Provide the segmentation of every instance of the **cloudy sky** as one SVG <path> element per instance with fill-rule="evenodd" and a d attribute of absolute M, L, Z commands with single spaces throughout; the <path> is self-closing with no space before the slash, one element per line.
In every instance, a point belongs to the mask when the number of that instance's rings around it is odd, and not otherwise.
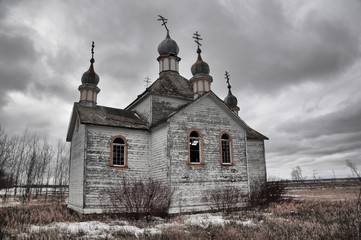
<path fill-rule="evenodd" d="M 273 1 L 269 0 L 227 1 L 163 1 L 159 0 L 145 1 L 32 1 L 0 0 L 0 124 L 11 133 L 20 133 L 25 127 L 53 139 L 65 139 L 73 102 L 79 101 L 78 88 L 82 74 L 89 68 L 91 41 L 95 41 L 95 70 L 100 76 L 98 104 L 119 108 L 124 108 L 145 89 L 144 80 L 147 75 L 154 81 L 158 78 L 157 46 L 165 38 L 165 30 L 157 20 L 157 14 L 167 17 L 171 36 L 180 46 L 180 74 L 189 79 L 191 75 L 190 67 L 196 60 L 196 46 L 192 39 L 193 32 L 198 31 L 203 37 L 202 57 L 209 64 L 213 78 L 212 89 L 222 99 L 226 96 L 227 90 L 224 78 L 224 70 L 230 71 L 233 94 L 237 96 L 240 109 L 240 117 L 252 127 L 270 138 L 266 143 L 266 152 L 268 176 L 290 178 L 291 169 L 300 165 L 306 177 L 332 177 L 334 172 L 337 177 L 351 176 L 351 171 L 345 166 L 345 160 L 349 159 L 361 166 L 361 0 Z"/>

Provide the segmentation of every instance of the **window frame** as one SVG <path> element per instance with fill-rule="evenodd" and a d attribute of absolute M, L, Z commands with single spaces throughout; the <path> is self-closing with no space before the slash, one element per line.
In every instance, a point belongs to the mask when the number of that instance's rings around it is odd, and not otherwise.
<path fill-rule="evenodd" d="M 219 138 L 220 142 L 220 154 L 221 162 L 220 160 L 221 165 L 226 167 L 233 166 L 234 166 L 234 155 L 233 142 L 233 138 L 231 134 L 229 132 L 225 131 L 221 133 Z M 229 155 L 231 159 L 230 163 L 224 163 L 223 160 L 223 151 L 222 142 L 225 140 L 221 138 L 224 134 L 228 135 L 229 139 L 228 141 L 230 145 L 229 147 L 230 153 Z"/>
<path fill-rule="evenodd" d="M 128 167 L 128 143 L 125 137 L 120 135 L 116 135 L 118 136 L 114 136 L 111 140 L 110 155 L 110 164 L 111 168 L 120 169 L 127 169 Z M 114 145 L 121 145 L 113 142 L 117 139 L 120 138 L 124 141 L 125 152 L 124 150 L 124 165 L 114 165 L 113 162 L 113 151 Z"/>
<path fill-rule="evenodd" d="M 197 167 L 202 166 L 204 165 L 203 152 L 203 137 L 200 131 L 201 130 L 195 129 L 191 129 L 188 133 L 188 142 L 187 140 L 188 148 L 188 164 L 191 166 Z M 194 131 L 198 133 L 199 137 L 200 144 L 199 145 L 199 152 L 200 162 L 191 162 L 191 153 L 190 148 L 191 138 L 190 136 L 193 131 L 194 133 Z"/>

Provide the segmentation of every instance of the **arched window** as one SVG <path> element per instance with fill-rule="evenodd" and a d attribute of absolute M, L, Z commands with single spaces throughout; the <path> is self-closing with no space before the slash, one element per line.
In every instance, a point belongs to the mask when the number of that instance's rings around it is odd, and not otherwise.
<path fill-rule="evenodd" d="M 117 136 L 113 138 L 111 145 L 111 165 L 112 167 L 125 168 L 127 167 L 127 142 L 125 138 L 121 136 Z"/>
<path fill-rule="evenodd" d="M 221 163 L 224 165 L 232 165 L 233 163 L 233 154 L 232 139 L 229 133 L 224 133 L 222 134 L 221 135 Z"/>
<path fill-rule="evenodd" d="M 189 164 L 202 164 L 203 162 L 203 158 L 202 149 L 203 145 L 202 140 L 202 136 L 198 130 L 192 130 L 188 135 L 188 139 L 189 159 Z"/>

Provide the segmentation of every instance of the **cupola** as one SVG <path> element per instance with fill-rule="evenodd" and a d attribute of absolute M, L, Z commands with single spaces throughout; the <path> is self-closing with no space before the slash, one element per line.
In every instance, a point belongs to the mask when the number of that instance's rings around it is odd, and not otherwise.
<path fill-rule="evenodd" d="M 230 76 L 228 72 L 226 70 L 225 72 L 225 77 L 228 87 L 228 95 L 225 97 L 224 102 L 230 109 L 238 115 L 238 113 L 240 109 L 237 105 L 238 103 L 237 98 L 232 94 L 231 90 L 231 86 L 229 82 Z"/>
<path fill-rule="evenodd" d="M 179 48 L 177 44 L 174 40 L 170 38 L 169 33 L 168 31 L 166 37 L 158 46 L 158 52 L 160 56 L 165 55 L 170 55 L 177 56 L 179 52 Z"/>
<path fill-rule="evenodd" d="M 92 42 L 92 50 L 91 48 L 92 57 L 90 61 L 90 66 L 88 70 L 82 76 L 81 80 L 82 84 L 80 85 L 78 89 L 80 92 L 80 103 L 86 106 L 96 106 L 97 100 L 97 96 L 100 91 L 100 89 L 96 86 L 99 82 L 99 78 L 98 74 L 94 71 L 94 66 L 93 66 L 95 61 L 94 58 L 94 42 Z"/>
<path fill-rule="evenodd" d="M 201 52 L 200 46 L 202 46 L 200 42 L 201 38 L 200 37 L 201 35 L 196 32 L 193 37 L 198 46 L 197 48 L 197 52 L 198 56 L 197 61 L 192 65 L 191 70 L 193 76 L 190 80 L 191 85 L 192 83 L 193 88 L 194 98 L 196 98 L 201 95 L 211 90 L 211 83 L 213 82 L 213 78 L 209 75 L 210 71 L 209 65 L 205 62 L 203 60 L 201 56 Z"/>
<path fill-rule="evenodd" d="M 163 17 L 159 15 L 159 21 L 162 21 L 162 26 L 164 26 L 167 32 L 166 38 L 158 45 L 158 49 L 159 57 L 158 56 L 157 60 L 159 63 L 159 73 L 165 72 L 168 71 L 172 71 L 178 73 L 179 71 L 179 61 L 182 59 L 177 56 L 179 52 L 179 48 L 176 42 L 172 39 L 171 38 L 169 34 L 169 30 L 166 25 L 168 20 Z"/>

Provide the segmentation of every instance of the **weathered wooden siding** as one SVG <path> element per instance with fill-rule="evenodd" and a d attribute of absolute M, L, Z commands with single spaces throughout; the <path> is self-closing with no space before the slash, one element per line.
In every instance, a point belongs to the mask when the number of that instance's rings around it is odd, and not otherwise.
<path fill-rule="evenodd" d="M 139 179 L 149 177 L 149 135 L 148 131 L 97 126 L 90 125 L 87 129 L 86 135 L 88 140 L 86 152 L 87 152 L 85 172 L 86 179 L 85 184 L 85 212 L 100 212 L 99 204 L 104 204 L 107 200 L 105 192 L 111 186 L 118 183 L 123 176 L 127 178 L 135 178 Z M 128 145 L 128 165 L 127 169 L 115 169 L 110 167 L 111 161 L 110 157 L 111 149 L 111 141 L 113 137 L 119 135 L 120 135 L 126 138 Z"/>
<path fill-rule="evenodd" d="M 85 154 L 84 150 L 85 138 L 85 131 L 86 127 L 82 124 L 78 124 L 79 128 L 75 127 L 72 138 L 70 154 L 70 159 L 69 190 L 69 194 L 68 203 L 69 207 L 79 211 L 83 208 L 84 172 L 84 158 Z M 79 122 L 79 119 L 75 120 Z"/>
<path fill-rule="evenodd" d="M 168 138 L 168 146 L 170 150 L 171 172 L 171 184 L 177 189 L 172 208 L 172 212 L 182 211 L 199 210 L 204 210 L 208 207 L 202 201 L 202 197 L 207 190 L 226 187 L 227 186 L 236 186 L 240 188 L 245 192 L 248 192 L 248 188 L 245 134 L 245 130 L 235 121 L 230 117 L 229 113 L 216 104 L 214 99 L 208 97 L 204 97 L 191 105 L 191 107 L 182 110 L 170 119 L 170 128 Z M 203 149 L 204 165 L 196 167 L 188 165 L 188 132 L 194 128 L 199 129 L 203 137 Z M 233 138 L 234 166 L 221 166 L 220 139 L 220 134 L 225 131 L 229 132 Z"/>
<path fill-rule="evenodd" d="M 249 178 L 251 189 L 254 184 L 258 184 L 260 183 L 262 184 L 266 182 L 266 167 L 265 160 L 264 141 L 262 140 L 247 140 L 247 154 L 248 158 L 249 174 Z"/>
<path fill-rule="evenodd" d="M 249 190 L 249 184 L 266 180 L 266 170 L 263 140 L 246 140 L 246 132 L 241 122 L 213 96 L 209 95 L 201 98 L 189 106 L 182 109 L 171 118 L 148 131 L 91 125 L 80 125 L 79 130 L 74 130 L 71 151 L 71 156 L 69 196 L 69 206 L 84 213 L 102 212 L 101 205 L 107 204 L 106 190 L 120 181 L 124 177 L 132 179 L 147 179 L 151 177 L 170 184 L 176 189 L 170 213 L 206 210 L 210 208 L 210 202 L 205 202 L 201 199 L 211 190 L 233 186 L 239 188 L 246 194 Z M 160 121 L 180 107 L 186 104 L 187 100 L 154 96 L 149 97 L 135 107 L 139 115 L 143 114 L 142 117 Z M 124 169 L 111 168 L 111 139 L 118 135 L 123 136 L 128 142 L 128 167 Z M 203 166 L 193 166 L 188 164 L 188 134 L 194 128 L 201 132 L 203 139 Z M 232 136 L 233 154 L 234 165 L 230 166 L 221 165 L 220 135 L 224 132 L 228 132 Z"/>
<path fill-rule="evenodd" d="M 167 154 L 168 150 L 167 139 L 168 130 L 169 130 L 168 124 L 162 124 L 162 125 L 152 129 L 150 139 L 151 152 L 150 167 L 150 176 L 154 179 L 160 180 L 167 183 L 169 179 L 170 165 L 169 158 L 168 160 Z"/>
<path fill-rule="evenodd" d="M 152 118 L 151 105 L 151 100 L 152 96 L 150 95 L 148 95 L 133 107 L 129 109 L 135 111 L 140 117 L 149 123 L 150 123 Z"/>
<path fill-rule="evenodd" d="M 156 95 L 152 95 L 152 124 L 156 124 L 159 121 L 167 117 L 172 113 L 174 112 L 180 107 L 188 103 L 190 101 L 188 100 L 179 98 L 169 97 L 160 96 Z"/>

